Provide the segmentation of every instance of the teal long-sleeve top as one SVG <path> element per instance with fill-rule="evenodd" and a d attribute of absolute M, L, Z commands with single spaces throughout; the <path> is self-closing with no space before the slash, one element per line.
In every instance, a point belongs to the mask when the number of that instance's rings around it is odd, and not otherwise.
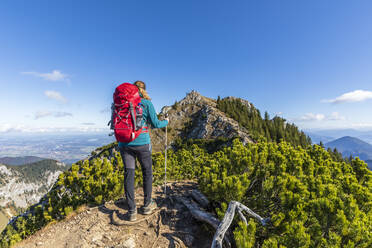
<path fill-rule="evenodd" d="M 146 99 L 141 98 L 141 103 L 143 107 L 143 117 L 142 126 L 146 126 L 154 128 L 162 128 L 168 125 L 168 121 L 164 120 L 160 121 L 157 117 L 157 115 L 154 107 L 151 101 Z M 149 132 L 142 132 L 135 140 L 129 143 L 120 142 L 117 144 L 121 147 L 126 146 L 137 146 L 149 144 L 151 143 Z"/>

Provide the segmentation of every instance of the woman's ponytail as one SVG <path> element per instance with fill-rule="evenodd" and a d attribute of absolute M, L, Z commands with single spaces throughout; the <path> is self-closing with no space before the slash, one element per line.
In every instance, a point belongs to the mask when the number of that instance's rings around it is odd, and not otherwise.
<path fill-rule="evenodd" d="M 144 99 L 151 100 L 151 99 L 148 94 L 146 90 L 146 86 L 144 82 L 142 81 L 135 81 L 137 82 L 133 82 L 135 83 L 133 84 L 137 86 L 140 93 Z"/>

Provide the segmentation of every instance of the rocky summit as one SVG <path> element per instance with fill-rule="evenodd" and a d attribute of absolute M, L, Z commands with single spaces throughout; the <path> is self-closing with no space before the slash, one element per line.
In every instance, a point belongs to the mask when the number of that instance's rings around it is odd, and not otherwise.
<path fill-rule="evenodd" d="M 216 100 L 206 97 L 195 91 L 191 91 L 181 101 L 177 102 L 171 106 L 164 106 L 160 112 L 159 116 L 163 117 L 167 114 L 169 116 L 170 122 L 168 126 L 168 143 L 171 145 L 175 138 L 180 137 L 187 139 L 200 139 L 231 138 L 238 137 L 245 143 L 252 143 L 253 140 L 248 130 L 240 126 L 237 121 L 229 117 L 223 112 L 218 109 Z M 151 132 L 152 144 L 155 151 L 159 151 L 164 149 L 165 139 L 165 134 L 164 129 L 153 129 Z M 240 99 L 247 108 L 251 108 L 253 105 L 246 100 Z"/>

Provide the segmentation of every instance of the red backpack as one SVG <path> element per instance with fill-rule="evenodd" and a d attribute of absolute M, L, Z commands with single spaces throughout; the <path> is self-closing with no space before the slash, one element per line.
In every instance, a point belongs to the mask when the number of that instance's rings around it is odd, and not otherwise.
<path fill-rule="evenodd" d="M 110 124 L 111 122 L 111 129 L 113 129 L 117 141 L 121 142 L 128 143 L 132 141 L 138 137 L 145 127 L 142 127 L 143 113 L 143 109 L 141 103 L 141 98 L 137 86 L 129 83 L 123 83 L 116 88 L 113 97 L 113 103 L 111 108 L 112 112 Z"/>

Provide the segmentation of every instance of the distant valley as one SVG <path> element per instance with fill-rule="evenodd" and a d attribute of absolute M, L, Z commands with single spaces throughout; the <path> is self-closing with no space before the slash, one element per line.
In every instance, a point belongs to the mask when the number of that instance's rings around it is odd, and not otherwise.
<path fill-rule="evenodd" d="M 114 141 L 114 137 L 108 135 L 109 132 L 105 133 L 99 134 L 38 134 L 0 135 L 0 157 L 24 157 L 26 161 L 32 156 L 42 158 L 54 159 L 65 163 L 70 164 L 85 158 L 96 148 L 105 145 Z M 13 158 L 6 158 L 6 161 L 0 161 L 0 163 L 17 165 L 12 162 L 8 162 Z M 27 163 L 37 162 L 35 161 L 28 161 Z M 17 158 L 19 160 L 23 159 Z"/>
<path fill-rule="evenodd" d="M 10 218 L 32 204 L 36 203 L 46 193 L 56 180 L 60 173 L 68 169 L 71 164 L 77 161 L 88 157 L 92 151 L 101 146 L 105 145 L 114 141 L 113 137 L 103 132 L 103 134 L 42 134 L 36 135 L 26 134 L 10 135 L 5 134 L 0 137 L 0 231 L 5 226 Z"/>
<path fill-rule="evenodd" d="M 114 138 L 105 133 L 101 134 L 37 134 L 39 135 L 23 134 L 13 135 L 5 134 L 0 136 L 0 232 L 11 217 L 18 214 L 24 209 L 38 201 L 50 188 L 57 179 L 59 174 L 69 168 L 72 163 L 85 158 L 89 156 L 92 151 L 101 146 L 105 145 L 114 141 Z"/>

